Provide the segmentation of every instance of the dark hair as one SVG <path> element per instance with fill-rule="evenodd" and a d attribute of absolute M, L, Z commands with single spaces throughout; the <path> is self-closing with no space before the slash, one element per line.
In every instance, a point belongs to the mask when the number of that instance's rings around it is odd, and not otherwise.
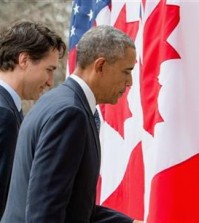
<path fill-rule="evenodd" d="M 27 52 L 30 57 L 33 61 L 39 60 L 45 57 L 51 49 L 58 49 L 60 58 L 64 57 L 66 50 L 66 46 L 61 37 L 57 35 L 54 31 L 52 31 L 47 27 L 42 24 L 26 21 L 24 22 L 20 22 L 16 23 L 12 26 L 0 34 L 0 70 L 6 71 L 7 70 L 13 70 L 18 62 L 18 57 L 21 52 Z"/>

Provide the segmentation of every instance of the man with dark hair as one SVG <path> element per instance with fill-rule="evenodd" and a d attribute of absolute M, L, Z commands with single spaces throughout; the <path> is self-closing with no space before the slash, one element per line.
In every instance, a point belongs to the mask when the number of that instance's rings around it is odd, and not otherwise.
<path fill-rule="evenodd" d="M 99 174 L 101 154 L 98 131 L 94 117 L 95 109 L 96 104 L 105 103 L 117 104 L 118 99 L 125 92 L 126 88 L 132 86 L 132 77 L 131 72 L 134 67 L 136 56 L 135 46 L 131 38 L 121 31 L 110 26 L 97 26 L 84 34 L 77 47 L 77 59 L 75 72 L 62 84 L 43 95 L 36 103 L 31 110 L 26 116 L 21 126 L 17 143 L 14 163 L 7 205 L 1 223 L 130 223 L 134 220 L 123 214 L 110 209 L 95 204 L 96 192 L 96 186 Z"/>
<path fill-rule="evenodd" d="M 21 110 L 21 99 L 30 100 L 37 100 L 44 89 L 51 86 L 53 82 L 53 72 L 56 68 L 58 64 L 58 60 L 64 56 L 66 49 L 66 45 L 59 36 L 48 28 L 41 24 L 30 22 L 20 22 L 15 24 L 0 34 L 0 220 L 3 213 L 6 203 L 12 168 L 18 131 L 23 118 Z"/>

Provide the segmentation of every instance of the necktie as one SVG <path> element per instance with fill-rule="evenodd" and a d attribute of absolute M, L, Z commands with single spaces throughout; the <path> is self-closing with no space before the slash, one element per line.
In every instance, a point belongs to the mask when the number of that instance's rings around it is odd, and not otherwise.
<path fill-rule="evenodd" d="M 99 134 L 100 130 L 100 121 L 101 123 L 100 119 L 99 114 L 97 109 L 96 108 L 94 115 L 94 117 L 96 125 L 98 132 Z"/>
<path fill-rule="evenodd" d="M 22 121 L 24 117 L 22 109 L 19 111 L 19 113 L 21 120 Z"/>

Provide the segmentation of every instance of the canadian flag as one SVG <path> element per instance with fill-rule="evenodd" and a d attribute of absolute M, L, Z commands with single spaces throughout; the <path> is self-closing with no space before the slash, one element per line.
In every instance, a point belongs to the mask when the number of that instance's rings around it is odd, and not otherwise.
<path fill-rule="evenodd" d="M 142 220 L 148 223 L 199 223 L 199 210 L 197 204 L 199 198 L 199 80 L 199 1 L 195 0 L 166 0 L 91 0 L 93 6 L 103 2 L 103 8 L 96 7 L 93 25 L 107 24 L 117 27 L 130 35 L 135 42 L 137 53 L 137 63 L 132 73 L 133 79 L 133 85 L 123 96 L 116 105 L 100 105 L 100 113 L 102 122 L 100 135 L 102 151 L 101 175 L 98 186 L 98 203 L 114 208 L 127 214 L 135 219 Z M 77 1 L 73 5 L 74 11 L 73 16 L 77 15 L 77 4 L 86 5 L 87 0 Z"/>
<path fill-rule="evenodd" d="M 196 135 L 199 130 L 199 96 L 198 92 L 199 86 L 199 69 L 197 65 L 197 59 L 199 56 L 199 26 L 197 25 L 199 21 L 199 1 L 173 1 L 145 1 L 145 13 L 143 39 L 143 68 L 142 75 L 144 84 L 142 88 L 146 90 L 149 83 L 146 79 L 148 75 L 152 76 L 156 73 L 153 79 L 159 86 L 157 97 L 157 116 L 159 121 L 154 126 L 154 131 L 149 132 L 151 121 L 150 116 L 145 115 L 144 128 L 146 131 L 142 136 L 145 172 L 145 218 L 148 223 L 182 223 L 184 222 L 195 223 L 199 222 L 199 213 L 197 203 L 199 196 L 199 182 L 197 178 L 199 175 L 199 137 Z M 142 97 L 146 97 L 145 109 L 148 110 L 148 103 L 151 103 L 150 97 L 143 93 Z M 151 94 L 149 89 L 148 94 Z"/>

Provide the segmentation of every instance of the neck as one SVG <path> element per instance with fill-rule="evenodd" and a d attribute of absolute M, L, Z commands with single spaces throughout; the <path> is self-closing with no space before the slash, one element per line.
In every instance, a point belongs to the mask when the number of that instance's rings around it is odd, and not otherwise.
<path fill-rule="evenodd" d="M 21 89 L 20 81 L 18 77 L 17 73 L 8 71 L 4 72 L 0 71 L 0 80 L 4 81 L 6 83 L 15 90 L 20 97 L 22 97 L 20 89 Z"/>
<path fill-rule="evenodd" d="M 94 71 L 91 66 L 89 68 L 89 65 L 86 69 L 82 69 L 78 67 L 78 68 L 75 69 L 74 74 L 76 75 L 85 81 L 85 82 L 89 87 L 93 93 L 95 97 L 96 101 L 96 104 L 98 104 L 98 93 L 99 89 L 97 88 L 99 88 L 97 80 L 96 76 L 97 77 L 96 73 Z"/>

